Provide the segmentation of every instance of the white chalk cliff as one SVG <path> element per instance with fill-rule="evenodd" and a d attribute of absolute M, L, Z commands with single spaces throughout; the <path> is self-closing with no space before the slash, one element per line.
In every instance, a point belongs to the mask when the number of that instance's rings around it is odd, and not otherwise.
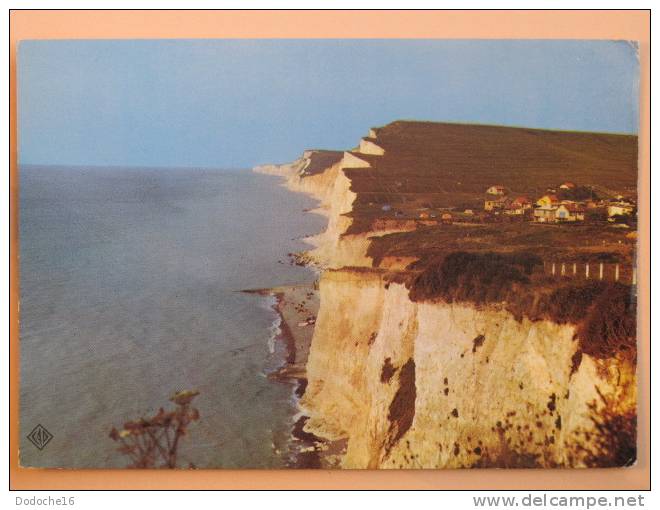
<path fill-rule="evenodd" d="M 335 163 L 312 175 L 304 175 L 316 151 L 308 151 L 292 164 L 257 166 L 254 171 L 282 176 L 290 189 L 311 194 L 321 202 L 317 211 L 329 217 L 326 230 L 311 240 L 315 247 L 308 256 L 324 269 L 320 279 L 320 307 L 307 366 L 308 384 L 300 406 L 309 419 L 304 429 L 326 439 L 348 441 L 340 463 L 343 468 L 445 468 L 483 466 L 586 467 L 590 454 L 602 448 L 596 424 L 598 411 L 607 406 L 612 413 L 634 411 L 636 403 L 635 366 L 619 358 L 595 359 L 585 354 L 577 364 L 574 357 L 579 348 L 574 326 L 542 321 L 517 320 L 512 314 L 495 305 L 478 308 L 470 304 L 413 302 L 405 285 L 388 280 L 385 270 L 374 268 L 366 250 L 373 234 L 344 235 L 352 221 L 348 214 L 356 197 L 344 169 L 367 168 L 370 164 L 359 158 L 360 153 L 375 155 L 384 154 L 373 129 L 355 152 L 345 152 Z"/>

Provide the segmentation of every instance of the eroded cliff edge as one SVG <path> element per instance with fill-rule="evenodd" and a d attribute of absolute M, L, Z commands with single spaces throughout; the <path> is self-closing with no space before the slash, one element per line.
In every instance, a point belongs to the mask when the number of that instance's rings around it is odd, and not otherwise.
<path fill-rule="evenodd" d="M 492 183 L 483 175 L 472 176 L 472 190 L 440 154 L 490 143 L 490 133 L 427 123 L 396 123 L 373 131 L 352 151 L 307 151 L 292 164 L 256 167 L 255 171 L 283 176 L 289 189 L 314 195 L 320 202 L 318 212 L 328 216 L 327 230 L 310 240 L 316 246 L 302 258 L 323 268 L 320 281 L 321 302 L 306 368 L 307 386 L 300 405 L 308 418 L 304 430 L 331 441 L 346 443 L 340 466 L 347 468 L 525 467 L 621 466 L 634 462 L 636 391 L 634 345 L 634 287 L 618 282 L 563 280 L 545 275 L 545 244 L 553 245 L 549 257 L 576 264 L 595 256 L 628 264 L 635 244 L 619 242 L 627 232 L 605 230 L 601 237 L 591 234 L 581 250 L 562 250 L 557 238 L 576 240 L 585 233 L 551 231 L 546 241 L 517 239 L 529 235 L 527 225 L 494 225 L 495 235 L 512 234 L 505 245 L 478 222 L 449 225 L 417 211 L 457 209 L 456 194 L 464 202 Z M 594 179 L 592 168 L 601 160 L 612 160 L 610 135 L 570 136 L 559 141 L 554 133 L 523 130 L 506 136 L 538 139 L 545 138 L 540 157 L 546 164 L 542 178 L 552 183 L 554 168 L 566 168 L 566 145 L 588 143 L 591 159 L 574 162 L 573 179 Z M 543 186 L 536 174 L 527 182 L 515 182 L 516 191 L 530 193 Z M 613 187 L 630 192 L 635 181 L 624 175 Z M 630 140 L 617 138 L 613 142 L 622 144 L 625 162 L 631 158 Z M 460 259 L 458 266 L 449 264 L 461 250 L 484 257 Z M 506 177 L 509 164 L 502 158 L 497 179 Z M 600 320 L 603 311 L 616 320 Z M 601 167 L 606 179 L 609 167 Z"/>

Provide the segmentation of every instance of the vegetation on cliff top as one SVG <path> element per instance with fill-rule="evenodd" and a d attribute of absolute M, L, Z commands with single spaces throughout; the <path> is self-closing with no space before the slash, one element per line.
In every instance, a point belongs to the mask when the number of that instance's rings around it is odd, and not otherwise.
<path fill-rule="evenodd" d="M 525 252 L 507 253 L 479 253 L 455 252 L 429 263 L 409 280 L 410 296 L 413 301 L 424 301 L 467 302 L 479 306 L 491 303 L 501 304 L 519 320 L 526 317 L 532 320 L 548 319 L 562 325 L 568 323 L 576 325 L 576 334 L 580 344 L 580 352 L 599 359 L 619 356 L 636 360 L 636 308 L 635 295 L 631 286 L 616 282 L 590 280 L 577 282 L 572 280 L 549 278 L 534 271 L 543 263 L 538 256 Z"/>
<path fill-rule="evenodd" d="M 628 235 L 629 231 L 606 225 L 542 225 L 526 223 L 513 223 L 511 224 L 489 224 L 470 226 L 457 224 L 422 227 L 412 231 L 395 233 L 371 238 L 367 253 L 372 258 L 374 267 L 379 266 L 386 257 L 414 257 L 420 260 L 419 266 L 442 255 L 457 251 L 475 251 L 504 252 L 525 251 L 536 255 L 545 260 L 555 260 L 563 262 L 619 262 L 623 264 L 632 264 L 636 246 L 636 239 Z"/>

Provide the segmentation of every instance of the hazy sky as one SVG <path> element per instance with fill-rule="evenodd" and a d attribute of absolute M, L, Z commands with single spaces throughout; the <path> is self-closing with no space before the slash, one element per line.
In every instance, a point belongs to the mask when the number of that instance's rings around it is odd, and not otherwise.
<path fill-rule="evenodd" d="M 130 41 L 25 41 L 19 48 L 19 162 L 26 164 L 247 167 L 260 163 L 294 160 L 305 148 L 345 149 L 354 146 L 369 128 L 400 119 L 471 122 L 576 130 L 636 132 L 638 121 L 638 65 L 635 47 L 625 42 L 568 41 L 316 40 L 139 40 Z"/>

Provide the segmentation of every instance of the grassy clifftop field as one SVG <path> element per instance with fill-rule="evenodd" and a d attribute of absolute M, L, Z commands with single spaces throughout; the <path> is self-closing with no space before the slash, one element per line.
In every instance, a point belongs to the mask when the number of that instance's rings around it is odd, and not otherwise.
<path fill-rule="evenodd" d="M 351 181 L 351 190 L 357 194 L 351 215 L 354 219 L 348 234 L 368 231 L 374 218 L 378 217 L 384 204 L 399 209 L 402 215 L 410 215 L 421 208 L 462 208 L 483 209 L 483 199 L 486 188 L 493 185 L 503 185 L 511 195 L 539 196 L 548 188 L 569 181 L 591 188 L 601 197 L 620 195 L 634 198 L 637 187 L 637 136 L 627 135 L 559 131 L 480 125 L 397 121 L 380 128 L 375 128 L 367 139 L 384 150 L 383 155 L 359 154 L 360 158 L 368 161 L 372 168 L 345 170 Z"/>

